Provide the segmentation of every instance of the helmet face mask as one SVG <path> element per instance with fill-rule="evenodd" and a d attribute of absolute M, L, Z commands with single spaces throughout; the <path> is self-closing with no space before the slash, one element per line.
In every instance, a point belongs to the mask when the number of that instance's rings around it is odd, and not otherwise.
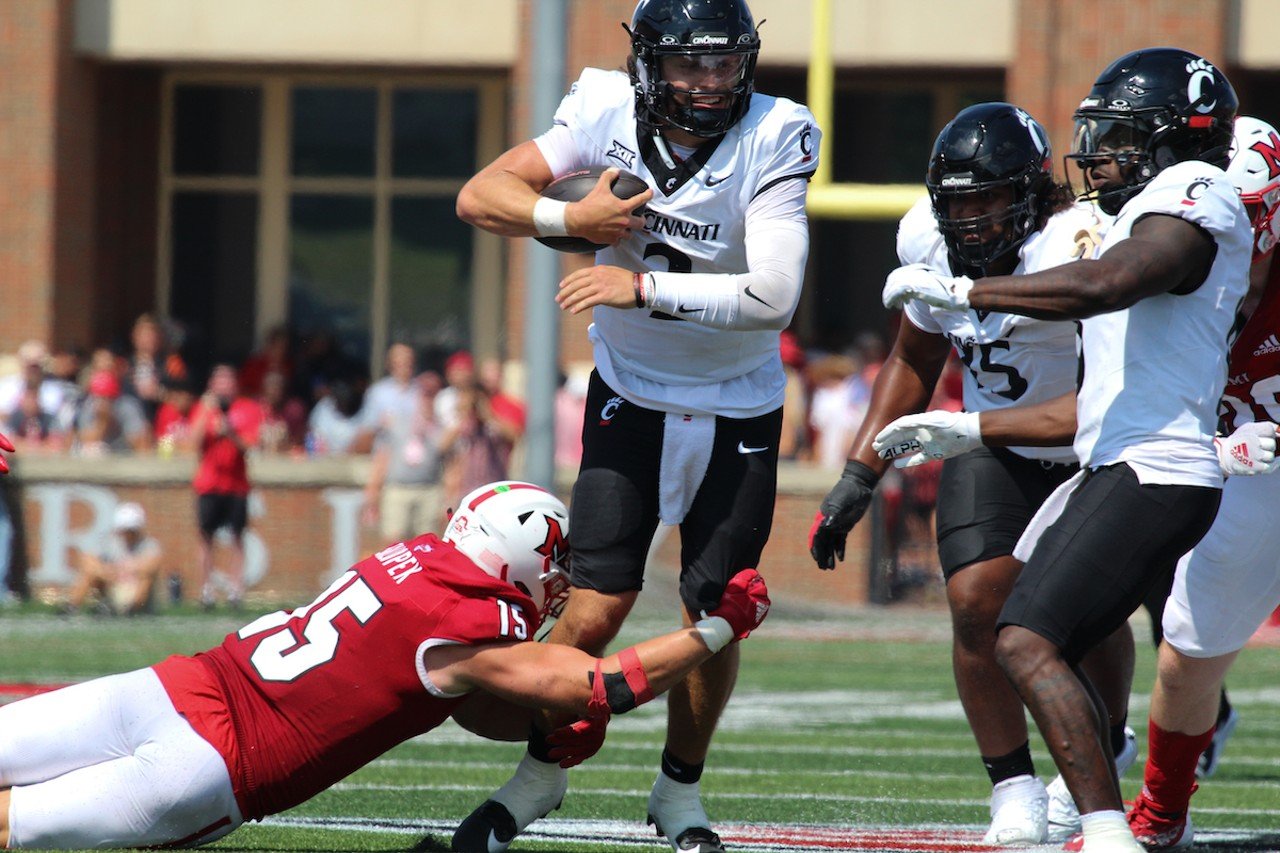
<path fill-rule="evenodd" d="M 1027 113 L 1007 103 L 983 103 L 962 110 L 943 130 L 934 145 L 926 180 L 935 219 L 946 245 L 953 272 L 977 278 L 987 275 L 990 265 L 1017 251 L 1035 229 L 1052 185 L 1051 156 L 1047 134 Z"/>
<path fill-rule="evenodd" d="M 746 113 L 754 87 L 754 74 L 760 43 L 750 12 L 741 0 L 640 0 L 628 30 L 633 50 L 628 66 L 635 94 L 637 119 L 653 129 L 674 128 L 701 138 L 714 138 L 728 131 Z"/>
<path fill-rule="evenodd" d="M 1113 215 L 1163 169 L 1182 161 L 1199 160 L 1225 168 L 1238 99 L 1228 79 L 1205 59 L 1188 51 L 1172 48 L 1152 48 L 1131 52 L 1114 61 L 1102 72 L 1075 114 L 1076 126 L 1072 153 L 1066 156 L 1083 170 L 1087 191 L 1083 198 L 1095 201 L 1104 212 Z M 1096 170 L 1111 160 L 1119 167 L 1117 175 L 1093 185 Z"/>
<path fill-rule="evenodd" d="M 567 510 L 559 499 L 536 485 L 515 481 L 502 481 L 481 486 L 464 497 L 448 523 L 442 540 L 452 544 L 487 574 L 507 582 L 531 598 L 541 619 L 558 617 L 568 596 L 570 555 Z"/>

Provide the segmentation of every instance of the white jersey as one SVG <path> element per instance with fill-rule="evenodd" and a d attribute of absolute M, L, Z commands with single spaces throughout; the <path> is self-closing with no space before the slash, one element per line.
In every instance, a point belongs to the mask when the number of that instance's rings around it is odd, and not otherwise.
<path fill-rule="evenodd" d="M 1216 242 L 1216 253 L 1206 279 L 1190 294 L 1165 293 L 1141 300 L 1129 308 L 1083 320 L 1083 381 L 1078 396 L 1076 450 L 1083 466 L 1094 468 L 1125 461 L 1134 469 L 1141 483 L 1221 486 L 1222 476 L 1212 443 L 1218 403 L 1226 383 L 1229 337 L 1239 305 L 1247 289 L 1252 239 L 1251 225 L 1236 191 L 1221 169 L 1199 161 L 1188 161 L 1163 169 L 1141 192 L 1126 203 L 1105 237 L 1099 255 L 1129 236 L 1136 222 L 1151 214 L 1178 216 L 1205 230 Z"/>
<path fill-rule="evenodd" d="M 966 412 L 980 412 L 1034 404 L 1075 392 L 1078 372 L 1077 325 L 1074 321 L 1048 321 L 999 312 L 961 311 L 933 307 L 914 299 L 904 306 L 905 316 L 921 331 L 949 338 L 966 370 L 963 379 L 963 399 Z M 1092 255 L 1098 241 L 1101 223 L 1092 206 L 1075 205 L 1051 217 L 1043 229 L 1032 233 L 1021 246 L 1014 275 L 1032 273 Z M 936 224 L 928 198 L 920 200 L 900 221 L 897 242 L 901 265 L 923 263 L 944 274 L 951 275 L 946 246 Z M 1014 447 L 1008 448 L 1023 457 L 1060 463 L 1075 463 L 1075 452 L 1071 446 L 1053 447 Z"/>
<path fill-rule="evenodd" d="M 788 180 L 806 181 L 817 168 L 820 134 L 807 108 L 789 100 L 753 93 L 747 114 L 722 137 L 696 149 L 673 169 L 667 167 L 651 136 L 638 136 L 633 89 L 626 74 L 587 68 L 558 108 L 554 121 L 571 131 L 575 145 L 572 159 L 542 137 L 536 141 L 556 176 L 587 167 L 618 166 L 637 175 L 656 191 L 644 214 L 646 228 L 597 253 L 596 262 L 628 269 L 686 273 L 738 274 L 748 272 L 745 238 L 746 211 L 753 200 L 772 187 Z M 665 312 L 596 306 L 590 331 L 597 369 L 607 384 L 628 400 L 643 407 L 677 413 L 701 413 L 743 418 L 762 415 L 782 406 L 785 387 L 777 330 L 714 329 Z"/>

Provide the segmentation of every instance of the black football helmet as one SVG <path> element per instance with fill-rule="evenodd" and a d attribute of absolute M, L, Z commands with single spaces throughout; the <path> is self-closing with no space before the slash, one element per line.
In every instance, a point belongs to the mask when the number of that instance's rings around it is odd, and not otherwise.
<path fill-rule="evenodd" d="M 985 277 L 988 265 L 1012 251 L 1016 251 L 1037 226 L 1037 221 L 1053 186 L 1050 141 L 1043 127 L 1022 109 L 1002 101 L 973 105 L 959 112 L 940 132 L 931 154 L 926 181 L 936 221 L 945 242 L 953 272 L 975 278 Z M 958 217 L 952 213 L 953 203 L 964 196 L 1006 187 L 1012 190 L 1012 202 L 1000 212 L 976 216 Z M 991 233 L 991 225 L 999 225 L 1000 235 L 983 240 L 983 232 Z"/>
<path fill-rule="evenodd" d="M 1175 163 L 1198 159 L 1223 168 L 1227 166 L 1238 99 L 1227 76 L 1201 56 L 1183 49 L 1160 47 L 1133 51 L 1112 62 L 1099 76 L 1076 112 L 1073 150 L 1069 157 L 1085 171 L 1087 198 L 1095 199 L 1104 212 L 1114 215 L 1160 171 Z M 1121 186 L 1094 188 L 1088 184 L 1088 167 L 1112 159 L 1120 166 L 1124 182 Z"/>
<path fill-rule="evenodd" d="M 631 37 L 632 57 L 629 69 L 635 96 L 637 118 L 648 127 L 672 126 L 705 139 L 722 135 L 746 113 L 754 86 L 754 74 L 760 43 L 753 17 L 743 0 L 639 0 L 630 26 L 623 25 Z M 678 61 L 676 57 L 711 68 L 712 62 L 728 81 L 728 91 L 721 87 L 711 90 L 684 90 L 686 104 L 678 103 L 674 89 L 664 73 L 664 62 Z M 694 95 L 728 95 L 728 106 L 712 108 L 695 104 Z"/>

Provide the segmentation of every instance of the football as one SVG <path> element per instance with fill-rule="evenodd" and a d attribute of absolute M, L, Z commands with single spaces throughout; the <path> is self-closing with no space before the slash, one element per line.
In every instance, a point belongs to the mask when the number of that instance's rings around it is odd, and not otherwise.
<path fill-rule="evenodd" d="M 572 172 L 553 181 L 540 193 L 543 197 L 566 202 L 576 202 L 587 196 L 596 185 L 605 167 L 593 167 Z M 534 237 L 539 242 L 555 250 L 568 253 L 594 253 L 606 246 L 580 237 L 566 236 L 540 237 Z M 612 186 L 614 195 L 625 200 L 643 192 L 648 187 L 639 177 L 621 169 Z M 643 204 L 637 211 L 643 210 Z"/>

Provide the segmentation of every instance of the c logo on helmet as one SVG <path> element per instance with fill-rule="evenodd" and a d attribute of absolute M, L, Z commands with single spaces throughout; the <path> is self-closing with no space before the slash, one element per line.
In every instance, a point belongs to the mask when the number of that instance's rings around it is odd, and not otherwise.
<path fill-rule="evenodd" d="M 1187 70 L 1190 74 L 1187 86 L 1188 98 L 1195 111 L 1201 114 L 1209 114 L 1216 105 L 1216 97 L 1207 103 L 1199 103 L 1204 99 L 1213 94 L 1215 82 L 1214 67 L 1204 59 L 1197 59 L 1187 64 Z"/>

